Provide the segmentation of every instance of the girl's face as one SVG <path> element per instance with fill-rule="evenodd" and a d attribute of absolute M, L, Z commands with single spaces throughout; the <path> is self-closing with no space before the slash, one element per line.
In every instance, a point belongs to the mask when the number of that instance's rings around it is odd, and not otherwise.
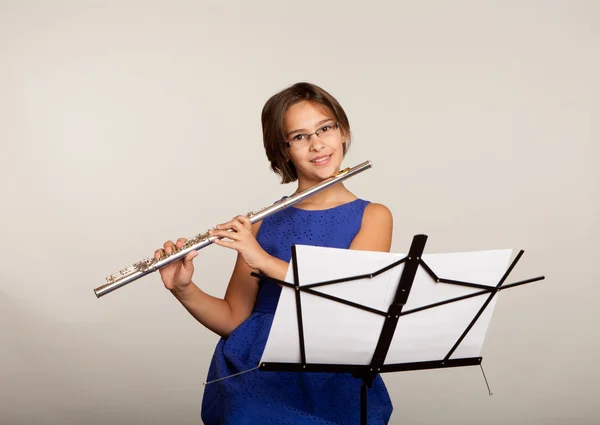
<path fill-rule="evenodd" d="M 284 126 L 286 133 L 286 141 L 291 145 L 287 149 L 288 154 L 296 169 L 299 183 L 310 183 L 322 181 L 339 171 L 343 157 L 344 138 L 339 127 L 336 122 L 328 113 L 327 109 L 321 105 L 307 101 L 302 101 L 291 106 L 287 111 L 284 118 Z"/>

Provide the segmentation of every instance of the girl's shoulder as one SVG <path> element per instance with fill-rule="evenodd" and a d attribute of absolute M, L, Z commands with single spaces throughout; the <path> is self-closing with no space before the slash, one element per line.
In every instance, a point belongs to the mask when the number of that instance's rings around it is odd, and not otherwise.
<path fill-rule="evenodd" d="M 364 214 L 369 216 L 369 218 L 378 219 L 392 219 L 392 214 L 388 207 L 380 203 L 373 203 L 367 201 L 367 204 L 365 208 Z"/>
<path fill-rule="evenodd" d="M 361 227 L 380 229 L 385 229 L 393 227 L 393 217 L 389 208 L 381 203 L 375 203 L 369 202 L 364 208 L 362 216 L 362 223 Z"/>

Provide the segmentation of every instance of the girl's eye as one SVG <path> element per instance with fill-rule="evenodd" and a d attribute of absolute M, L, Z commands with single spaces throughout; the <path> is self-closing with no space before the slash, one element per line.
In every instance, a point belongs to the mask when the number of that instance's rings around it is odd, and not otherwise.
<path fill-rule="evenodd" d="M 300 141 L 304 139 L 304 135 L 303 134 L 299 134 L 297 135 L 292 139 L 295 140 Z"/>
<path fill-rule="evenodd" d="M 325 126 L 321 128 L 321 132 L 325 132 L 329 130 L 331 127 L 332 126 L 329 125 Z"/>

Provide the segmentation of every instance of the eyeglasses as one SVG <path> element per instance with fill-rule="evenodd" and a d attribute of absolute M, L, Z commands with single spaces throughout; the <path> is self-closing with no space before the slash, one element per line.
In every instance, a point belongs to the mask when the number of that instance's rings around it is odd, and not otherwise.
<path fill-rule="evenodd" d="M 306 146 L 309 142 L 312 135 L 316 135 L 318 137 L 323 140 L 327 140 L 334 136 L 336 132 L 339 128 L 339 122 L 327 124 L 321 127 L 313 133 L 309 134 L 298 134 L 293 137 L 285 142 L 288 148 L 297 149 Z"/>

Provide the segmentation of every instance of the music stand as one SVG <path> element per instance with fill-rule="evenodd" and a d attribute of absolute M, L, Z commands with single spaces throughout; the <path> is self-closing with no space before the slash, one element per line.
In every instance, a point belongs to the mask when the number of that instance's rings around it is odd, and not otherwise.
<path fill-rule="evenodd" d="M 493 286 L 439 277 L 423 259 L 423 256 L 427 235 L 415 235 L 407 255 L 402 258 L 371 273 L 301 285 L 299 276 L 298 259 L 295 244 L 292 248 L 292 264 L 294 283 L 278 280 L 262 274 L 252 272 L 253 276 L 276 283 L 294 290 L 298 331 L 300 361 L 296 363 L 290 362 L 267 362 L 262 360 L 258 368 L 263 371 L 350 373 L 355 377 L 361 379 L 360 399 L 361 409 L 361 424 L 366 425 L 368 416 L 367 403 L 367 387 L 371 387 L 373 381 L 378 374 L 383 373 L 480 365 L 482 361 L 482 356 L 451 358 L 454 353 L 489 305 L 499 291 L 544 279 L 544 275 L 506 285 L 503 284 L 525 251 L 521 250 L 497 283 Z M 301 292 L 321 297 L 336 303 L 340 303 L 383 317 L 383 324 L 369 364 L 345 364 L 307 363 L 306 355 L 301 296 Z M 391 364 L 385 363 L 400 318 L 410 314 L 488 294 L 487 298 L 449 350 L 443 357 L 432 360 L 403 362 Z M 372 279 L 401 265 L 404 265 L 394 297 L 388 309 L 384 311 L 315 290 L 314 288 L 364 279 Z M 476 292 L 418 307 L 411 310 L 403 310 L 408 300 L 419 265 L 435 282 L 477 289 Z"/>

